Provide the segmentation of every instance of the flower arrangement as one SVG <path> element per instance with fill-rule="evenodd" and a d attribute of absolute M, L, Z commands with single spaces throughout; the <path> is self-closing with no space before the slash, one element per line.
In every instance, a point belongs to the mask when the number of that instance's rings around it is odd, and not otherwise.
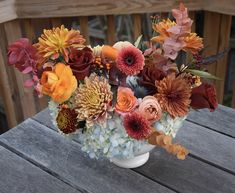
<path fill-rule="evenodd" d="M 83 150 L 93 158 L 103 156 L 111 159 L 115 157 L 122 158 L 132 158 L 145 144 L 152 144 L 163 148 L 180 159 L 184 159 L 188 152 L 186 148 L 172 141 L 191 109 L 209 108 L 213 112 L 217 106 L 215 86 L 206 79 L 217 78 L 202 69 L 201 51 L 203 47 L 202 38 L 191 32 L 192 21 L 188 16 L 187 8 L 181 3 L 179 9 L 172 9 L 173 20 L 168 19 L 162 20 L 158 17 L 152 17 L 152 23 L 154 34 L 149 43 L 143 42 L 140 36 L 134 44 L 126 41 L 119 41 L 112 46 L 106 45 L 92 47 L 85 44 L 85 40 L 78 30 L 69 30 L 63 26 L 44 31 L 37 43 L 32 45 L 27 38 L 22 38 L 10 45 L 8 51 L 9 64 L 15 67 L 24 74 L 30 74 L 32 78 L 25 82 L 25 87 L 32 87 L 39 96 L 46 95 L 50 97 L 49 108 L 51 112 L 53 122 L 61 134 L 68 136 L 76 137 L 80 142 Z M 185 64 L 178 62 L 178 58 L 183 55 L 190 59 Z"/>

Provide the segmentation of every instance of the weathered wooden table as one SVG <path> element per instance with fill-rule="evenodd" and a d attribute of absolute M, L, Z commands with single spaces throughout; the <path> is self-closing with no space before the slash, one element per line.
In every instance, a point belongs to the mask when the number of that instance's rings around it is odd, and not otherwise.
<path fill-rule="evenodd" d="M 81 192 L 96 193 L 150 193 L 154 192 L 169 193 L 177 192 L 192 193 L 235 193 L 235 110 L 226 107 L 220 106 L 216 112 L 210 113 L 206 110 L 191 113 L 188 119 L 177 135 L 176 141 L 178 141 L 187 147 L 191 152 L 185 161 L 181 161 L 163 151 L 157 148 L 151 153 L 150 160 L 142 167 L 135 169 L 121 169 L 106 160 L 91 160 L 80 149 L 80 145 L 75 141 L 71 141 L 59 135 L 51 123 L 49 113 L 47 109 L 38 114 L 34 117 L 24 122 L 8 132 L 0 136 L 0 193 L 77 193 Z"/>

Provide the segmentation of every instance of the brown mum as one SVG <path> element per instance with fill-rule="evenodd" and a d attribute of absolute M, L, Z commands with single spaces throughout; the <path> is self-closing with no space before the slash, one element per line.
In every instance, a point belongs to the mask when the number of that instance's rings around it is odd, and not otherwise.
<path fill-rule="evenodd" d="M 162 109 L 167 112 L 174 118 L 174 117 L 178 117 L 185 116 L 188 112 L 190 104 L 191 90 L 190 86 L 189 85 L 186 80 L 185 80 L 180 77 L 175 77 L 175 74 L 172 74 L 167 76 L 167 77 L 160 81 L 156 81 L 157 93 L 155 96 L 158 100 Z"/>

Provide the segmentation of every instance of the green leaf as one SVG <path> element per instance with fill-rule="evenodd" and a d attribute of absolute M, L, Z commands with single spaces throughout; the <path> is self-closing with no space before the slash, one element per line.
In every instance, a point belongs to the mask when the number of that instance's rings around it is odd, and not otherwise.
<path fill-rule="evenodd" d="M 137 39 L 134 44 L 135 47 L 139 48 L 141 40 L 142 40 L 142 36 L 144 35 L 140 35 Z"/>
<path fill-rule="evenodd" d="M 185 71 L 197 76 L 199 76 L 205 78 L 218 80 L 222 80 L 222 79 L 211 74 L 207 72 L 198 70 L 190 69 L 186 69 Z"/>

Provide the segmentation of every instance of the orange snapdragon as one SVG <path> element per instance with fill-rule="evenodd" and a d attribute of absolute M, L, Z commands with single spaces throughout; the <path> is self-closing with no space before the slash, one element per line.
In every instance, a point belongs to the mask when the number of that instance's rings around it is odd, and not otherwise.
<path fill-rule="evenodd" d="M 51 97 L 54 101 L 58 103 L 62 103 L 69 99 L 77 87 L 77 81 L 75 77 L 72 72 L 71 68 L 63 63 L 59 63 L 55 65 L 55 69 L 52 71 L 44 71 L 41 78 L 40 82 L 42 86 L 42 93 Z"/>

